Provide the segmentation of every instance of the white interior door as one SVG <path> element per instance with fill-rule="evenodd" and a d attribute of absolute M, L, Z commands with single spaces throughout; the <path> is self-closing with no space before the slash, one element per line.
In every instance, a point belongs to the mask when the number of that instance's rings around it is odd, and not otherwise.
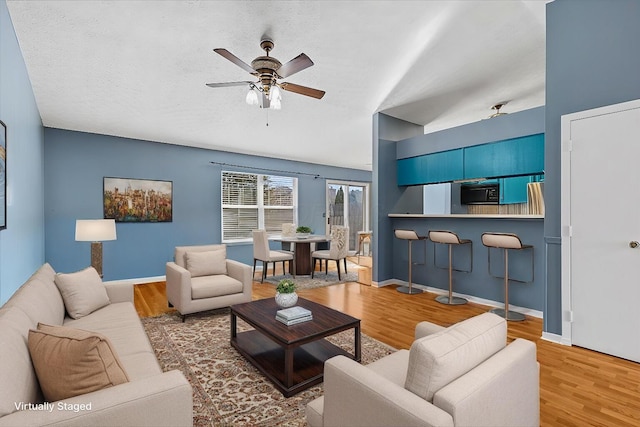
<path fill-rule="evenodd" d="M 640 242 L 640 192 L 637 187 L 640 157 L 640 107 L 632 108 L 626 103 L 622 111 L 612 112 L 610 108 L 591 110 L 592 115 L 563 122 L 563 127 L 568 124 L 570 135 L 569 195 L 570 199 L 570 254 L 569 265 L 562 268 L 570 268 L 571 324 L 571 343 L 580 346 L 616 356 L 640 362 L 640 268 L 640 245 L 633 242 Z"/>

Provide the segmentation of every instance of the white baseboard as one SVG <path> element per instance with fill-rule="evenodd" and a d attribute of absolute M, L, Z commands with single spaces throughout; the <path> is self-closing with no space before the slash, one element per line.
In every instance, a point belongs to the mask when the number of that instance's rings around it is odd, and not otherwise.
<path fill-rule="evenodd" d="M 454 292 L 453 295 L 455 296 L 464 298 L 471 302 L 492 307 L 503 308 L 504 304 L 499 302 L 478 297 Z M 543 313 L 541 311 L 509 304 L 509 310 L 521 313 L 532 317 L 543 318 Z M 440 295 L 448 295 L 448 291 L 413 282 L 412 286 L 426 291 Z M 398 284 L 404 286 L 408 286 L 408 282 L 406 281 L 395 279 L 389 279 L 381 282 L 372 282 L 372 286 L 381 287 L 393 284 Z"/>
<path fill-rule="evenodd" d="M 166 281 L 166 275 L 161 276 L 141 278 L 124 279 L 118 280 L 106 281 L 103 283 L 116 284 L 122 283 L 131 284 L 140 284 L 151 283 L 155 282 Z"/>
<path fill-rule="evenodd" d="M 546 332 L 543 331 L 541 339 L 555 343 L 567 346 L 571 346 L 572 345 L 570 341 L 562 336 L 557 334 Z"/>

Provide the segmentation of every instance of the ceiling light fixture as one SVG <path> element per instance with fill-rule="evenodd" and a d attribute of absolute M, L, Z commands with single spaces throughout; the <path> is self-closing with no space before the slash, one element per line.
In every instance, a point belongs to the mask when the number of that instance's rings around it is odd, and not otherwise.
<path fill-rule="evenodd" d="M 493 114 L 488 117 L 490 118 L 494 118 L 500 116 L 508 114 L 506 113 L 501 113 L 500 110 L 503 106 L 507 104 L 507 102 L 506 101 L 497 104 L 492 107 L 492 110 L 496 110 L 496 113 Z"/>
<path fill-rule="evenodd" d="M 248 92 L 246 96 L 246 103 L 249 105 L 259 105 L 258 96 L 255 90 L 254 91 L 255 86 L 251 84 Z"/>

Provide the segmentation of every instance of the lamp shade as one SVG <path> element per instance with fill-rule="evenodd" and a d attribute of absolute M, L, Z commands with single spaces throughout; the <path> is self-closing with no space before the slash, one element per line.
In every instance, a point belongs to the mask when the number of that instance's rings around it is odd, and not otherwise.
<path fill-rule="evenodd" d="M 96 220 L 76 220 L 75 241 L 87 241 L 96 242 L 101 241 L 116 240 L 116 228 L 114 219 L 100 219 Z"/>

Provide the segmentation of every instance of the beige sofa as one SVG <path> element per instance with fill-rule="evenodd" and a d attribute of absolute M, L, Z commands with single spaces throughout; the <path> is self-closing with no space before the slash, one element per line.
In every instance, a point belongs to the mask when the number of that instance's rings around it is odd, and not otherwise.
<path fill-rule="evenodd" d="M 203 311 L 226 307 L 236 304 L 251 301 L 253 284 L 251 266 L 226 258 L 226 245 L 222 244 L 216 245 L 180 246 L 175 248 L 174 261 L 166 263 L 166 289 L 168 302 L 176 308 L 182 316 L 183 322 L 186 315 Z"/>
<path fill-rule="evenodd" d="M 539 366 L 536 360 L 535 343 L 519 338 L 506 346 L 506 323 L 504 319 L 491 313 L 486 313 L 445 328 L 424 321 L 416 327 L 416 338 L 410 350 L 401 350 L 366 366 L 343 356 L 334 357 L 325 363 L 324 376 L 324 395 L 308 404 L 306 412 L 310 427 L 327 426 L 486 426 L 496 427 L 539 426 Z"/>
<path fill-rule="evenodd" d="M 56 273 L 49 264 L 45 264 L 22 285 L 0 310 L 0 426 L 188 426 L 192 426 L 192 388 L 180 371 L 162 372 L 133 304 L 133 285 L 124 283 L 104 284 L 109 301 L 107 305 L 83 317 L 71 319 L 66 312 L 63 298 L 55 283 Z M 64 400 L 43 404 L 43 394 L 30 354 L 28 343 L 29 330 L 37 329 L 38 323 L 57 326 L 61 325 L 98 333 L 108 338 L 128 377 L 129 381 Z"/>

